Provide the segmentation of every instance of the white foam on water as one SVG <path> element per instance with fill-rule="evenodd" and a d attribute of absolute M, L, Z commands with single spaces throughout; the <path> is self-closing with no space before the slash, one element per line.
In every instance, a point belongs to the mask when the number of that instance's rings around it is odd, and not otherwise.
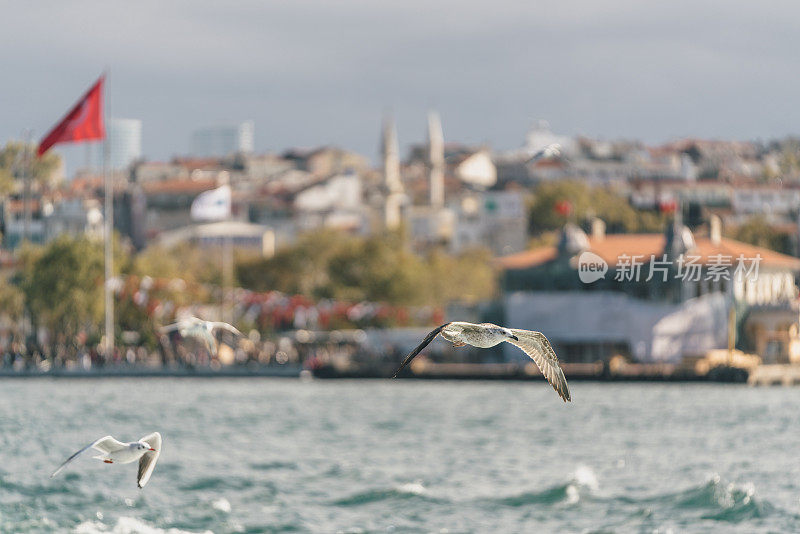
<path fill-rule="evenodd" d="M 580 494 L 575 484 L 569 484 L 566 489 L 566 502 L 569 504 L 573 504 L 577 503 L 580 499 Z"/>
<path fill-rule="evenodd" d="M 216 510 L 226 513 L 231 513 L 231 505 L 229 501 L 223 497 L 212 502 L 212 507 Z"/>
<path fill-rule="evenodd" d="M 403 484 L 397 488 L 397 491 L 404 493 L 410 493 L 416 495 L 422 495 L 427 493 L 427 489 L 423 486 L 421 482 L 417 481 L 416 482 Z"/>
<path fill-rule="evenodd" d="M 99 521 L 85 521 L 77 526 L 74 532 L 77 534 L 214 534 L 210 531 L 191 531 L 174 528 L 166 529 L 155 527 L 143 521 L 132 517 L 122 516 L 117 519 L 116 524 L 112 527 Z"/>
<path fill-rule="evenodd" d="M 580 487 L 584 487 L 592 491 L 597 491 L 599 487 L 599 483 L 595 473 L 590 467 L 583 465 L 579 465 L 573 474 L 572 480 L 566 488 L 566 500 L 568 504 L 576 504 L 580 499 Z"/>
<path fill-rule="evenodd" d="M 580 486 L 583 486 L 595 492 L 599 487 L 599 482 L 594 472 L 590 467 L 583 465 L 579 465 L 576 469 L 573 475 L 574 482 Z"/>

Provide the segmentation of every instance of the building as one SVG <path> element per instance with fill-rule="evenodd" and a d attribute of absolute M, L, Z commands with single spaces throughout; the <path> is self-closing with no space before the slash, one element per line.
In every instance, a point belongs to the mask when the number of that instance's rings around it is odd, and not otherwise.
<path fill-rule="evenodd" d="M 797 338 L 800 315 L 797 309 L 797 288 L 795 279 L 800 271 L 800 259 L 722 237 L 719 219 L 712 219 L 708 237 L 694 236 L 678 219 L 662 234 L 607 234 L 598 220 L 590 236 L 574 225 L 564 227 L 558 246 L 541 247 L 501 258 L 498 263 L 503 272 L 504 305 L 507 325 L 545 331 L 564 360 L 582 362 L 608 359 L 617 354 L 637 361 L 678 363 L 683 357 L 727 347 L 729 311 L 734 309 L 737 322 L 737 346 L 746 350 L 757 350 L 770 344 L 774 361 L 790 361 L 790 340 Z"/>
<path fill-rule="evenodd" d="M 314 148 L 295 148 L 288 150 L 281 155 L 283 159 L 292 164 L 293 168 L 310 173 L 319 178 L 328 176 L 332 174 L 348 172 L 360 172 L 368 169 L 368 161 L 364 156 L 347 150 L 336 147 L 323 146 Z"/>
<path fill-rule="evenodd" d="M 111 170 L 122 170 L 126 169 L 142 157 L 142 121 L 135 119 L 112 118 L 107 121 L 108 162 Z"/>
<path fill-rule="evenodd" d="M 238 124 L 214 126 L 197 130 L 192 134 L 191 145 L 191 155 L 202 157 L 223 157 L 238 153 L 252 153 L 254 149 L 254 121 L 246 121 Z"/>
<path fill-rule="evenodd" d="M 296 228 L 301 231 L 306 231 L 321 227 L 334 228 L 361 233 L 367 229 L 368 223 L 363 203 L 362 181 L 360 176 L 354 172 L 349 172 L 339 175 L 334 175 L 310 185 L 294 193 L 293 206 L 296 217 Z"/>
<path fill-rule="evenodd" d="M 456 220 L 451 249 L 457 252 L 474 247 L 488 248 L 496 255 L 500 256 L 522 251 L 526 248 L 528 239 L 528 221 L 523 193 L 518 191 L 490 191 L 466 195 L 462 198 L 456 213 Z"/>
<path fill-rule="evenodd" d="M 233 250 L 248 251 L 265 258 L 273 257 L 275 250 L 275 236 L 269 227 L 238 221 L 222 221 L 211 223 L 190 225 L 160 234 L 156 242 L 167 249 L 183 243 L 191 243 L 206 249 L 222 250 L 228 243 Z"/>
<path fill-rule="evenodd" d="M 762 214 L 767 216 L 776 215 L 784 216 L 797 214 L 800 210 L 800 188 L 789 188 L 762 186 L 760 187 L 736 187 L 732 193 L 732 207 L 735 214 L 742 215 Z"/>
<path fill-rule="evenodd" d="M 102 240 L 104 233 L 104 218 L 99 199 L 94 199 L 69 198 L 53 204 L 45 205 L 44 213 L 47 215 L 44 219 L 45 240 L 50 241 L 63 234 L 68 234 L 74 237 L 86 236 L 91 239 Z"/>
<path fill-rule="evenodd" d="M 217 188 L 222 183 L 218 180 L 213 178 L 203 179 L 173 180 L 143 183 L 141 187 L 146 209 L 145 232 L 148 239 L 156 236 L 163 231 L 173 230 L 190 225 L 193 222 L 190 215 L 190 207 L 195 198 L 201 193 Z"/>

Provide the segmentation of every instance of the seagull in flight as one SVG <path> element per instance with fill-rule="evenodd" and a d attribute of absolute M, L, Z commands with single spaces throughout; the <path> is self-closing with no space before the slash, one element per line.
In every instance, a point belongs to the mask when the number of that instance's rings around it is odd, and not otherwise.
<path fill-rule="evenodd" d="M 83 453 L 91 449 L 102 453 L 93 457 L 109 464 L 116 463 L 125 464 L 139 461 L 137 484 L 139 488 L 143 488 L 150 478 L 161 451 L 162 438 L 159 432 L 153 432 L 137 441 L 128 443 L 121 442 L 109 435 L 95 441 L 75 453 L 59 466 L 57 470 L 51 475 L 51 479 L 62 471 L 67 465 Z"/>
<path fill-rule="evenodd" d="M 228 323 L 216 321 L 205 321 L 195 317 L 194 316 L 163 327 L 159 330 L 163 335 L 173 331 L 178 331 L 182 338 L 195 338 L 201 340 L 210 354 L 215 355 L 218 350 L 218 343 L 213 331 L 218 329 L 227 331 L 237 336 L 245 336 L 237 329 Z"/>
<path fill-rule="evenodd" d="M 470 345 L 481 348 L 489 348 L 505 341 L 518 347 L 535 362 L 544 376 L 565 402 L 571 401 L 571 397 L 566 379 L 558 363 L 558 359 L 548 340 L 541 332 L 516 329 L 510 329 L 489 323 L 476 324 L 465 322 L 451 322 L 440 326 L 428 334 L 421 344 L 408 354 L 393 377 L 397 377 L 398 373 L 410 363 L 413 359 L 417 355 L 439 335 L 453 343 L 455 347 Z"/>
<path fill-rule="evenodd" d="M 526 163 L 534 163 L 540 160 L 554 158 L 561 156 L 561 145 L 557 143 L 553 143 L 545 146 L 528 159 Z"/>

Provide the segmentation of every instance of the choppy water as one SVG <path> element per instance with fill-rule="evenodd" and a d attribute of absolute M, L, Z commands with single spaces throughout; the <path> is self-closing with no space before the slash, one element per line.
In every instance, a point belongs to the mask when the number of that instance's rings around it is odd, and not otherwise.
<path fill-rule="evenodd" d="M 573 403 L 565 406 L 545 383 L 504 383 L 404 381 L 300 381 L 259 379 L 41 380 L 0 380 L 0 532 L 156 533 L 211 532 L 711 532 L 783 532 L 800 530 L 800 389 L 762 389 L 717 385 L 621 385 L 573 383 Z M 148 486 L 142 491 L 135 487 L 135 465 L 107 465 L 85 457 L 52 481 L 48 475 L 62 460 L 85 443 L 108 433 L 131 441 L 156 429 L 165 436 L 162 457 Z"/>

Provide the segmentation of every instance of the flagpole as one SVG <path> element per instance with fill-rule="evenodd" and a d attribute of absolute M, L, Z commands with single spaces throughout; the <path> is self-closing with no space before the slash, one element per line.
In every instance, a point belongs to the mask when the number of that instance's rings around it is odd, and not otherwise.
<path fill-rule="evenodd" d="M 113 294 L 110 282 L 113 276 L 113 252 L 112 248 L 113 220 L 113 187 L 108 166 L 109 153 L 108 136 L 104 134 L 102 150 L 102 168 L 104 187 L 104 208 L 105 218 L 104 223 L 105 281 L 104 285 L 105 313 L 105 334 L 106 344 L 105 349 L 106 361 L 110 361 L 113 356 L 114 346 L 114 309 Z M 106 125 L 108 102 L 107 95 L 105 95 L 103 124 Z M 103 74 L 107 80 L 108 71 Z"/>

